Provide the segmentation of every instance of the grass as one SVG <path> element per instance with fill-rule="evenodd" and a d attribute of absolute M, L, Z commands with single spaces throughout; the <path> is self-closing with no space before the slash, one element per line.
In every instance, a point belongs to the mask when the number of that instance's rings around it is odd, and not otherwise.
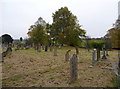
<path fill-rule="evenodd" d="M 21 79 L 23 75 L 16 75 L 10 80 L 13 81 L 17 81 Z"/>
<path fill-rule="evenodd" d="M 5 57 L 5 60 L 3 64 L 3 73 L 4 71 L 3 78 L 3 86 L 18 86 L 25 87 L 38 86 L 55 87 L 53 86 L 62 87 L 72 87 L 76 86 L 89 87 L 99 87 L 104 86 L 102 87 L 108 86 L 113 83 L 112 80 L 114 77 L 115 76 L 113 72 L 108 70 L 99 69 L 95 67 L 89 68 L 90 65 L 91 67 L 92 61 L 92 54 L 91 50 L 89 53 L 86 49 L 79 48 L 80 53 L 78 56 L 78 79 L 75 83 L 69 84 L 70 72 L 70 67 L 69 62 L 65 62 L 65 55 L 66 51 L 70 49 L 71 50 L 70 55 L 74 54 L 76 52 L 74 48 L 72 47 L 61 47 L 63 48 L 58 48 L 58 56 L 53 56 L 54 51 L 50 52 L 49 49 L 47 53 L 43 50 L 40 51 L 42 52 L 37 52 L 37 51 L 33 49 L 23 50 L 13 51 L 11 55 L 9 57 Z M 116 61 L 116 51 L 112 51 L 111 50 L 110 55 L 106 61 Z M 104 75 L 108 75 L 109 73 L 109 77 Z M 101 65 L 103 64 L 98 64 Z M 103 83 L 104 82 L 106 83 Z"/>
<path fill-rule="evenodd" d="M 110 86 L 113 87 L 119 87 L 120 86 L 119 81 L 117 76 L 115 76 L 111 81 L 111 82 Z"/>

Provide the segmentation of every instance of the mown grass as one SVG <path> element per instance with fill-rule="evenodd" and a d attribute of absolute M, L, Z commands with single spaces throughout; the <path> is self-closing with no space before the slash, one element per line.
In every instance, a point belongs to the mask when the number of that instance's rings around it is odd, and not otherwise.
<path fill-rule="evenodd" d="M 74 47 L 61 47 L 63 48 L 58 48 L 58 56 L 52 56 L 54 55 L 54 51 L 50 52 L 50 50 L 49 49 L 47 53 L 43 50 L 40 51 L 42 52 L 38 52 L 35 50 L 34 49 L 22 50 L 13 51 L 11 55 L 11 57 L 6 57 L 3 66 L 3 73 L 4 71 L 3 79 L 7 78 L 5 79 L 7 80 L 3 80 L 3 86 L 20 86 L 24 87 L 33 86 L 37 86 L 41 85 L 42 86 L 46 86 L 50 87 L 57 86 L 63 87 L 68 86 L 72 87 L 77 86 L 89 87 L 92 86 L 98 87 L 103 86 L 111 86 L 108 84 L 112 83 L 111 78 L 113 78 L 114 75 L 111 73 L 112 72 L 107 70 L 98 69 L 94 67 L 93 68 L 89 68 L 90 65 L 91 67 L 92 61 L 92 53 L 90 49 L 89 53 L 86 49 L 79 48 L 78 63 L 78 74 L 79 76 L 77 81 L 71 84 L 69 84 L 69 77 L 70 79 L 69 73 L 70 67 L 69 62 L 65 62 L 65 55 L 66 51 L 70 49 L 71 50 L 70 55 L 74 54 L 76 52 Z M 109 56 L 109 58 L 105 61 L 110 61 L 113 59 L 110 59 L 111 56 Z M 112 52 L 109 52 L 113 55 L 112 56 L 114 56 Z M 109 76 L 105 76 L 103 75 L 108 75 L 109 73 Z M 98 77 L 98 76 L 102 76 L 103 77 Z M 107 83 L 102 83 L 102 82 L 106 82 Z M 91 78 L 91 80 L 88 79 Z M 100 81 L 97 81 L 98 80 Z"/>

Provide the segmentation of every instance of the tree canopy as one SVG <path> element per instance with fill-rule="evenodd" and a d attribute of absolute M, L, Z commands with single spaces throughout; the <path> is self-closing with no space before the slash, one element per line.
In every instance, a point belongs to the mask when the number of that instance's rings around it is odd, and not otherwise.
<path fill-rule="evenodd" d="M 35 22 L 35 25 L 31 25 L 29 29 L 28 35 L 29 35 L 31 41 L 36 44 L 40 43 L 41 44 L 46 44 L 47 42 L 47 33 L 45 29 L 46 24 L 44 20 L 40 17 L 41 18 L 37 18 L 39 19 Z"/>
<path fill-rule="evenodd" d="M 56 40 L 57 41 L 60 43 L 66 44 L 74 46 L 78 46 L 81 42 L 80 43 L 81 39 L 80 38 L 86 35 L 84 34 L 86 33 L 85 30 L 81 29 L 80 27 L 81 27 L 78 22 L 77 17 L 70 12 L 67 7 L 63 7 L 61 8 L 57 11 L 54 13 L 53 14 L 53 22 L 52 27 L 51 34 Z"/>
<path fill-rule="evenodd" d="M 107 37 L 105 38 L 110 38 L 108 39 L 112 42 L 113 48 L 120 48 L 120 29 L 112 28 L 108 30 Z"/>
<path fill-rule="evenodd" d="M 8 44 L 13 42 L 13 38 L 8 34 L 5 34 L 1 36 L 2 38 L 2 43 L 4 44 Z"/>

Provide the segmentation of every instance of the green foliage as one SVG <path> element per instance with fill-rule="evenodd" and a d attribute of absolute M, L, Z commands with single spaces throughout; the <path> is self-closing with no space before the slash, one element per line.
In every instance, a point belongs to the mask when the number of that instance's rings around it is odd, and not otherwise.
<path fill-rule="evenodd" d="M 1 36 L 2 42 L 4 44 L 8 44 L 13 42 L 13 39 L 9 34 L 5 34 Z"/>
<path fill-rule="evenodd" d="M 23 40 L 23 38 L 21 36 L 20 39 L 21 43 Z"/>
<path fill-rule="evenodd" d="M 104 42 L 101 40 L 91 40 L 90 43 L 90 47 L 93 48 L 102 49 Z"/>
<path fill-rule="evenodd" d="M 21 75 L 16 75 L 10 80 L 12 81 L 16 81 L 20 80 L 23 76 Z"/>
<path fill-rule="evenodd" d="M 65 7 L 63 9 L 63 7 L 57 11 L 53 14 L 53 21 L 51 33 L 52 37 L 54 37 L 56 42 L 57 40 L 59 43 L 75 46 L 79 46 L 81 42 L 81 36 L 82 38 L 85 34 L 86 33 L 85 30 L 81 29 L 79 24 L 78 23 L 77 17 L 72 14 L 68 9 L 69 8 Z"/>
<path fill-rule="evenodd" d="M 108 35 L 111 42 L 112 42 L 113 48 L 120 48 L 120 29 L 112 28 L 110 30 L 109 28 L 107 35 Z"/>
<path fill-rule="evenodd" d="M 30 38 L 31 41 L 36 44 L 40 43 L 41 44 L 47 44 L 48 42 L 48 37 L 47 33 L 45 29 L 45 21 L 41 18 L 39 18 L 37 22 L 36 21 L 35 25 L 32 25 L 29 30 L 28 34 Z M 40 21 L 39 22 L 39 20 L 40 20 Z"/>

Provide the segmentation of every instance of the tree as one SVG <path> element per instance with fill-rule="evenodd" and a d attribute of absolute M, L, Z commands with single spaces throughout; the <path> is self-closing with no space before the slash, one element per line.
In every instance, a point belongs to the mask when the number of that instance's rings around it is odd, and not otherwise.
<path fill-rule="evenodd" d="M 46 24 L 45 26 L 45 22 L 41 17 L 38 19 L 39 20 L 35 22 L 35 25 L 31 25 L 29 29 L 28 36 L 29 34 L 29 37 L 36 46 L 37 44 L 37 50 L 40 51 L 39 46 L 42 44 L 47 44 L 48 42 L 48 38 L 45 28 Z"/>
<path fill-rule="evenodd" d="M 104 42 L 105 41 L 99 40 L 91 40 L 90 43 L 91 48 L 95 48 L 101 50 L 103 46 Z"/>
<path fill-rule="evenodd" d="M 89 52 L 90 48 L 90 37 L 88 36 L 86 36 L 86 40 L 85 38 L 86 42 L 86 44 L 85 45 Z"/>
<path fill-rule="evenodd" d="M 21 43 L 23 40 L 23 38 L 21 36 L 20 39 Z"/>
<path fill-rule="evenodd" d="M 78 22 L 77 17 L 75 16 L 69 11 L 67 7 L 62 8 L 64 7 L 61 8 L 53 14 L 53 22 L 52 27 L 51 34 L 54 39 L 56 44 L 61 43 L 74 46 L 76 49 L 77 52 L 78 50 L 78 46 L 80 45 L 81 41 L 81 37 L 84 37 L 86 32 L 84 32 L 86 31 L 80 28 L 81 27 Z"/>
<path fill-rule="evenodd" d="M 109 38 L 112 43 L 113 48 L 120 48 L 120 29 L 114 28 L 110 28 L 112 29 L 109 29 L 107 34 L 109 35 Z"/>
<path fill-rule="evenodd" d="M 8 34 L 5 34 L 1 36 L 2 38 L 2 44 L 5 44 L 9 46 L 9 44 L 13 42 L 13 38 Z"/>

